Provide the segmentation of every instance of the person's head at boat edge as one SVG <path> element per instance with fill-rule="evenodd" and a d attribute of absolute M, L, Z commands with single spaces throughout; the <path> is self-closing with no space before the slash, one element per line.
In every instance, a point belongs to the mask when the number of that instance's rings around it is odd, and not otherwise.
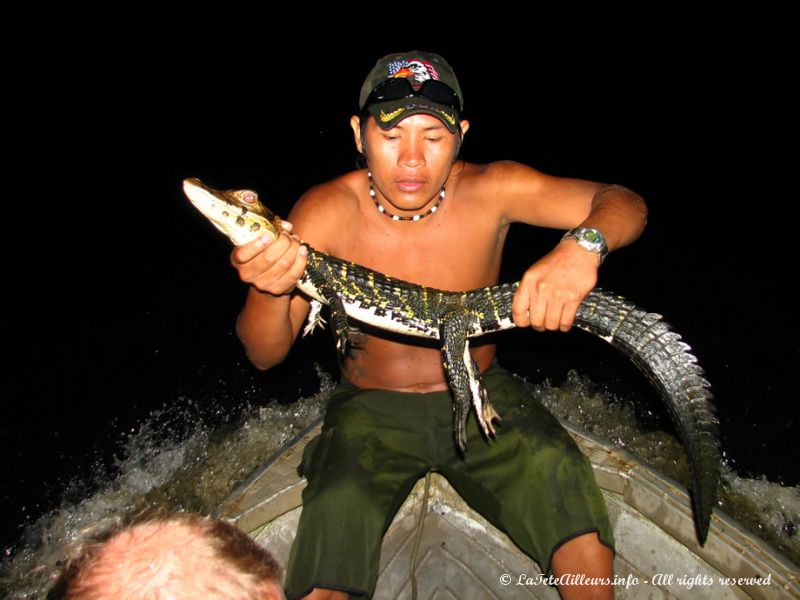
<path fill-rule="evenodd" d="M 196 600 L 202 598 L 214 598 L 222 600 L 286 600 L 279 583 L 281 566 L 270 553 L 233 525 L 225 521 L 191 513 L 149 512 L 129 520 L 118 519 L 97 523 L 80 534 L 70 550 L 59 578 L 48 595 L 48 600 L 143 600 L 153 598 L 168 598 L 172 600 Z"/>
<path fill-rule="evenodd" d="M 452 166 L 456 159 L 464 136 L 469 128 L 469 122 L 462 119 L 463 95 L 454 71 L 444 58 L 435 53 L 412 51 L 387 55 L 378 60 L 363 83 L 359 99 L 360 114 L 351 118 L 357 149 L 365 157 L 370 176 L 370 193 L 380 212 L 390 212 L 397 220 L 416 219 L 436 211 Z M 415 216 L 405 217 L 406 212 L 413 212 Z"/>

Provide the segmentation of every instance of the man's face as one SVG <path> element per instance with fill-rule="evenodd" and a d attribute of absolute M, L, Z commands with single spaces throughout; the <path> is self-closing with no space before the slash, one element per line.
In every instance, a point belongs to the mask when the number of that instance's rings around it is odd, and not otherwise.
<path fill-rule="evenodd" d="M 379 201 L 390 204 L 396 210 L 418 212 L 436 198 L 447 178 L 456 156 L 457 144 L 456 135 L 450 132 L 438 118 L 424 113 L 406 117 L 390 130 L 382 130 L 371 117 L 367 122 L 364 136 L 365 148 L 362 148 L 358 116 L 351 119 L 359 151 L 366 153 L 369 168 L 372 173 Z M 462 131 L 465 132 L 469 124 L 462 120 Z"/>

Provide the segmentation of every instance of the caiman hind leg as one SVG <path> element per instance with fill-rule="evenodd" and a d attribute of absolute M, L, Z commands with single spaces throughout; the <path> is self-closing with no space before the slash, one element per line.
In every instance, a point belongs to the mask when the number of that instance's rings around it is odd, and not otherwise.
<path fill-rule="evenodd" d="M 495 433 L 492 421 L 500 418 L 490 403 L 487 392 L 481 381 L 480 372 L 469 351 L 468 330 L 469 315 L 452 312 L 442 316 L 440 320 L 440 338 L 443 342 L 442 348 L 443 364 L 454 401 L 454 425 L 456 442 L 461 452 L 466 452 L 466 424 L 468 417 L 470 404 L 474 407 L 477 420 L 486 438 L 494 437 Z"/>

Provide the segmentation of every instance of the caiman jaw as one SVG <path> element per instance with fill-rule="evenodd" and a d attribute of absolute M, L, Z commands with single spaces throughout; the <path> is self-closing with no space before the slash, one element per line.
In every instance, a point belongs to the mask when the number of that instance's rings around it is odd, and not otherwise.
<path fill-rule="evenodd" d="M 229 237 L 236 246 L 247 243 L 269 231 L 276 239 L 282 230 L 281 219 L 260 203 L 256 192 L 249 190 L 236 190 L 218 191 L 205 186 L 198 178 L 184 179 L 183 186 L 184 192 L 194 206 L 212 222 L 214 226 Z"/>

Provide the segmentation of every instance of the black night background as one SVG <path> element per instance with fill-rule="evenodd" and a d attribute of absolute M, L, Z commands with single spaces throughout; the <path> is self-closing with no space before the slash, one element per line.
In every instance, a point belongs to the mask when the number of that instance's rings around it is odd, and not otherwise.
<path fill-rule="evenodd" d="M 363 77 L 385 53 L 420 48 L 443 54 L 458 73 L 471 126 L 461 156 L 476 163 L 511 158 L 553 174 L 622 184 L 639 192 L 650 205 L 650 224 L 639 242 L 610 256 L 602 268 L 600 284 L 665 317 L 693 348 L 714 387 L 726 457 L 740 473 L 795 485 L 800 482 L 797 454 L 798 315 L 793 285 L 797 276 L 798 232 L 792 207 L 797 200 L 798 8 L 789 2 L 728 7 L 554 12 L 535 9 L 533 19 L 512 12 L 442 18 L 426 12 L 402 19 L 365 6 L 348 15 L 269 16 L 245 8 L 219 11 L 202 2 L 168 10 L 132 4 L 98 12 L 76 5 L 56 10 L 19 4 L 5 10 L 3 223 L 4 284 L 2 322 L 4 349 L 0 419 L 3 517 L 0 546 L 13 545 L 21 525 L 60 503 L 68 481 L 91 478 L 98 460 L 112 466 L 117 442 L 156 409 L 180 396 L 234 395 L 245 386 L 260 386 L 270 398 L 293 398 L 318 386 L 313 362 L 335 371 L 330 339 L 323 334 L 302 342 L 282 368 L 260 374 L 248 365 L 232 329 L 245 290 L 228 263 L 230 246 L 183 198 L 180 181 L 193 175 L 218 188 L 253 187 L 277 213 L 285 216 L 302 191 L 354 167 L 355 152 L 348 123 Z M 528 360 L 531 375 L 558 381 L 570 367 L 582 369 L 614 392 L 625 393 L 635 369 L 580 331 L 568 335 L 509 332 L 502 351 L 515 366 Z M 507 248 L 502 280 L 513 281 L 557 240 L 560 233 L 518 227 Z"/>

